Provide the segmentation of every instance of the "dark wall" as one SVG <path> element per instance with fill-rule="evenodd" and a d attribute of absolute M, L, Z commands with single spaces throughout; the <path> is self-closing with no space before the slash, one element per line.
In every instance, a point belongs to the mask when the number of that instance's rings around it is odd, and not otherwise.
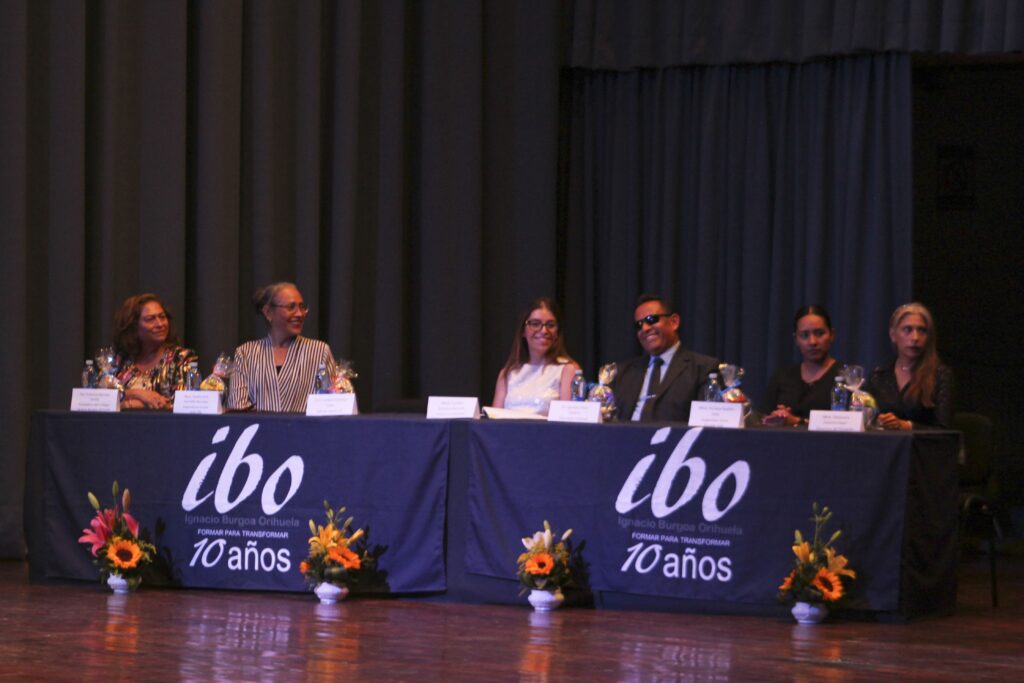
<path fill-rule="evenodd" d="M 1024 268 L 1024 65 L 1024 61 L 1005 63 L 920 65 L 914 71 L 914 289 L 916 297 L 930 306 L 936 318 L 941 356 L 956 370 L 958 409 L 985 413 L 996 422 L 997 467 L 1002 494 L 1017 504 L 1024 503 L 1024 436 L 1018 426 L 1020 412 L 1017 395 L 1024 384 L 1024 365 L 1019 348 L 1024 337 Z"/>

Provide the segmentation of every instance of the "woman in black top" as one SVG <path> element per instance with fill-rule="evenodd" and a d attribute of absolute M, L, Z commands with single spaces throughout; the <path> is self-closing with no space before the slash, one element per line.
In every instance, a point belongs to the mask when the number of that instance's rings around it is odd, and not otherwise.
<path fill-rule="evenodd" d="M 875 397 L 879 409 L 878 424 L 885 429 L 907 431 L 924 426 L 952 429 L 953 405 L 953 383 L 952 370 L 941 363 L 937 353 L 935 328 L 930 310 L 916 302 L 899 306 L 891 316 L 889 335 L 897 355 L 895 361 L 886 367 L 875 369 L 864 388 Z"/>
<path fill-rule="evenodd" d="M 777 371 L 768 386 L 763 404 L 766 415 L 763 419 L 764 425 L 786 425 L 795 426 L 805 421 L 812 409 L 830 409 L 830 392 L 834 384 L 835 378 L 842 366 L 830 354 L 830 348 L 834 339 L 834 331 L 827 311 L 821 305 L 810 305 L 799 308 L 794 317 L 794 340 L 803 358 L 800 364 L 783 368 Z"/>

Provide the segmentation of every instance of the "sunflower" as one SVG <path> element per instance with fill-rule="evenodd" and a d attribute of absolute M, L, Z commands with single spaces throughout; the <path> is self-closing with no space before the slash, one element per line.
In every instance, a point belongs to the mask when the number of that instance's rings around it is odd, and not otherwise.
<path fill-rule="evenodd" d="M 118 569 L 132 569 L 136 568 L 143 556 L 141 548 L 133 541 L 117 537 L 114 537 L 108 546 L 106 554 L 109 561 Z"/>
<path fill-rule="evenodd" d="M 534 575 L 549 575 L 552 571 L 554 567 L 554 560 L 551 555 L 545 552 L 540 552 L 527 559 L 524 568 L 527 573 Z"/>
<path fill-rule="evenodd" d="M 811 586 L 821 592 L 822 596 L 825 601 L 835 601 L 843 596 L 843 587 L 841 581 L 837 575 L 822 567 L 811 582 Z"/>
<path fill-rule="evenodd" d="M 778 588 L 779 591 L 786 591 L 791 589 L 794 578 L 795 578 L 796 572 L 794 569 L 784 580 L 782 584 Z"/>
<path fill-rule="evenodd" d="M 346 569 L 359 569 L 361 566 L 361 561 L 358 555 L 345 546 L 336 546 L 329 549 L 327 555 L 327 560 L 332 561 L 342 566 Z"/>

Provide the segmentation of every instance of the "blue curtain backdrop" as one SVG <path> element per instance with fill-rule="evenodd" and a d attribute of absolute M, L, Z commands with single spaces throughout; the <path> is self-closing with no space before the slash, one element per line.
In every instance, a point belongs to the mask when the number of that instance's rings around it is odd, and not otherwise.
<path fill-rule="evenodd" d="M 580 347 L 586 367 L 629 356 L 637 350 L 629 334 L 635 295 L 649 290 L 673 297 L 681 312 L 683 345 L 746 366 L 748 393 L 757 398 L 774 368 L 797 359 L 790 334 L 792 314 L 802 303 L 823 303 L 831 312 L 839 336 L 834 351 L 839 359 L 871 366 L 889 356 L 886 324 L 891 309 L 911 296 L 911 134 L 910 57 L 896 54 L 845 58 L 803 64 L 647 69 L 624 72 L 572 70 L 568 148 L 566 308 L 582 315 Z"/>

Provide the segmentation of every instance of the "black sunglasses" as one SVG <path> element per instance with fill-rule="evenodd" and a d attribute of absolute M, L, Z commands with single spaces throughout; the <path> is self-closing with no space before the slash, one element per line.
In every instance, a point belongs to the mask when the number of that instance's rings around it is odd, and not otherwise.
<path fill-rule="evenodd" d="M 667 313 L 661 313 L 657 314 L 651 314 L 635 321 L 634 326 L 637 331 L 642 330 L 645 324 L 651 326 L 657 324 L 660 319 L 665 317 L 669 317 L 673 314 Z"/>

